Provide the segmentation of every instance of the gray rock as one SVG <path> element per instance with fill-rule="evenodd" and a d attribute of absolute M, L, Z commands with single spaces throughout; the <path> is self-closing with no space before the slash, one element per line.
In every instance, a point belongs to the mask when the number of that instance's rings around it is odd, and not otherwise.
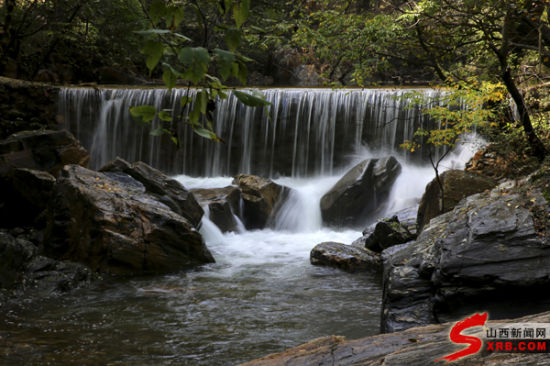
<path fill-rule="evenodd" d="M 62 170 L 54 192 L 48 226 L 44 240 L 46 253 L 56 258 L 66 259 L 87 264 L 92 270 L 117 274 L 133 274 L 174 271 L 215 261 L 206 247 L 200 234 L 188 220 L 174 212 L 154 195 L 148 193 L 144 185 L 123 173 L 104 173 L 96 172 L 74 165 L 69 165 Z"/>
<path fill-rule="evenodd" d="M 496 180 L 474 173 L 467 172 L 459 170 L 451 170 L 443 172 L 440 176 L 440 179 L 443 186 L 444 195 L 442 200 L 440 187 L 435 177 L 427 186 L 418 209 L 417 222 L 418 232 L 422 231 L 423 227 L 434 217 L 451 210 L 457 205 L 459 201 L 468 196 L 494 188 L 497 184 Z"/>
<path fill-rule="evenodd" d="M 506 294 L 523 292 L 537 295 L 537 287 L 550 285 L 550 244 L 538 231 L 539 219 L 535 212 L 546 211 L 546 201 L 537 189 L 508 191 L 498 187 L 491 191 L 467 197 L 452 210 L 431 220 L 414 244 L 384 257 L 384 285 L 382 327 L 383 331 L 392 332 L 423 324 L 433 323 L 443 319 L 454 320 L 473 310 L 465 306 L 469 303 L 475 303 L 476 308 L 501 310 L 505 307 L 510 314 L 526 312 L 524 306 L 516 304 L 513 298 L 506 298 Z"/>
<path fill-rule="evenodd" d="M 242 366 L 301 366 L 305 365 L 328 366 L 356 366 L 360 365 L 367 366 L 423 366 L 437 364 L 433 361 L 461 349 L 454 346 L 449 339 L 449 333 L 453 323 L 418 327 L 395 333 L 377 335 L 354 340 L 347 340 L 343 337 L 335 336 L 320 338 L 291 349 L 242 364 Z M 451 363 L 460 366 L 473 365 L 480 366 L 501 365 L 505 366 L 526 365 L 550 365 L 550 359 L 546 353 L 528 354 L 488 352 L 482 352 Z M 550 321 L 550 311 L 536 315 L 510 320 L 512 322 L 546 323 Z M 483 329 L 474 327 L 469 334 L 483 339 Z M 488 325 L 500 322 L 489 321 Z"/>
<path fill-rule="evenodd" d="M 34 253 L 33 245 L 23 240 L 18 240 L 6 232 L 0 231 L 0 288 L 10 288 L 17 284 L 21 280 L 25 265 L 32 257 Z"/>
<path fill-rule="evenodd" d="M 0 174 L 4 175 L 14 168 L 23 168 L 46 171 L 55 177 L 65 164 L 78 164 L 87 167 L 89 159 L 89 154 L 72 135 L 72 134 L 65 130 L 56 131 L 48 130 L 33 130 L 20 132 L 9 136 L 6 140 L 0 141 Z"/>
<path fill-rule="evenodd" d="M 234 215 L 238 215 L 240 209 L 241 195 L 241 191 L 237 188 L 232 186 L 222 188 L 204 189 L 195 189 L 191 191 L 195 196 L 201 206 L 208 206 L 210 220 L 215 223 L 222 232 L 236 232 L 238 228 L 238 225 Z"/>
<path fill-rule="evenodd" d="M 265 227 L 270 217 L 274 217 L 288 195 L 289 188 L 279 185 L 268 179 L 252 175 L 244 174 L 240 174 L 234 178 L 233 183 L 239 187 L 242 193 L 243 207 L 242 218 L 247 229 L 261 229 Z"/>
<path fill-rule="evenodd" d="M 379 255 L 367 249 L 357 247 L 334 242 L 325 242 L 315 246 L 310 253 L 310 262 L 314 265 L 323 265 L 335 267 L 351 272 L 370 270 L 380 270 L 381 266 L 381 259 Z"/>
<path fill-rule="evenodd" d="M 385 202 L 391 190 L 393 184 L 401 171 L 401 166 L 394 157 L 385 157 L 387 158 L 365 160 L 354 167 L 339 180 L 321 199 L 321 211 L 323 219 L 326 223 L 336 226 L 356 226 L 364 223 L 366 219 L 374 217 Z"/>
<path fill-rule="evenodd" d="M 412 234 L 408 229 L 408 228 L 401 224 L 396 216 L 389 219 L 385 219 L 377 223 L 373 231 L 364 241 L 366 248 L 378 253 L 383 251 L 383 250 L 392 246 L 405 243 L 410 241 L 416 239 L 416 235 Z"/>
<path fill-rule="evenodd" d="M 196 200 L 192 193 L 187 190 L 177 181 L 168 177 L 158 170 L 153 168 L 142 162 L 138 162 L 131 164 L 118 157 L 98 171 L 106 173 L 120 172 L 126 174 L 142 184 L 148 193 L 154 195 L 158 200 L 166 205 L 175 212 L 190 221 L 194 226 L 199 227 L 204 212 Z"/>

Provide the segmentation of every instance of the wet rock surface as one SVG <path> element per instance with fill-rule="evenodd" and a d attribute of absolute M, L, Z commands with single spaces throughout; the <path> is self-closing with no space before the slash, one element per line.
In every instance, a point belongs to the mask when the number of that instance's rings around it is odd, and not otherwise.
<path fill-rule="evenodd" d="M 315 246 L 310 253 L 310 262 L 314 265 L 322 265 L 334 267 L 350 272 L 364 271 L 369 270 L 381 270 L 381 256 L 367 249 L 335 242 L 325 242 Z"/>
<path fill-rule="evenodd" d="M 261 229 L 265 227 L 270 217 L 275 216 L 278 209 L 279 209 L 289 193 L 290 189 L 275 183 L 269 179 L 247 174 L 241 174 L 234 177 L 233 183 L 239 187 L 242 193 L 243 207 L 242 218 L 247 229 Z"/>
<path fill-rule="evenodd" d="M 436 178 L 427 185 L 425 192 L 422 196 L 418 210 L 417 221 L 418 230 L 421 232 L 425 225 L 429 223 L 431 219 L 443 213 L 450 211 L 457 205 L 459 201 L 468 196 L 491 189 L 497 185 L 496 180 L 475 173 L 471 173 L 459 170 L 450 170 L 443 172 L 440 176 L 440 180 L 443 187 L 443 201 L 441 195 L 441 190 Z"/>
<path fill-rule="evenodd" d="M 202 209 L 191 192 L 187 190 L 177 181 L 168 177 L 158 170 L 153 168 L 142 162 L 138 162 L 131 164 L 121 158 L 117 158 L 106 165 L 98 171 L 108 173 L 118 172 L 126 174 L 142 184 L 145 188 L 147 193 L 152 195 L 160 202 L 167 206 L 176 213 L 184 217 L 195 226 L 199 227 L 203 213 Z"/>
<path fill-rule="evenodd" d="M 420 366 L 432 365 L 437 359 L 464 348 L 453 344 L 449 340 L 449 333 L 452 323 L 412 328 L 399 332 L 368 337 L 355 340 L 346 340 L 345 337 L 335 336 L 320 338 L 294 348 L 245 363 L 241 366 L 299 366 L 306 365 L 329 366 L 337 365 L 342 366 L 372 365 L 403 366 L 403 365 Z M 545 353 L 533 354 L 503 353 L 491 353 L 483 351 L 472 356 L 453 362 L 453 365 L 465 366 L 470 365 L 507 365 L 511 366 L 520 365 L 550 365 L 550 359 Z M 508 322 L 531 322 L 544 323 L 550 321 L 550 312 L 522 317 Z M 484 336 L 482 328 L 476 328 L 471 335 L 480 338 Z M 494 323 L 489 320 L 488 324 Z"/>
<path fill-rule="evenodd" d="M 214 261 L 201 236 L 190 221 L 174 212 L 155 195 L 148 193 L 145 185 L 125 173 L 115 172 L 99 173 L 74 165 L 68 165 L 62 171 L 55 187 L 45 239 L 46 253 L 56 258 L 70 259 L 88 265 L 92 270 L 117 274 L 133 274 L 167 272 L 179 270 Z"/>
<path fill-rule="evenodd" d="M 93 276 L 92 271 L 84 265 L 67 261 L 61 261 L 43 256 L 42 248 L 38 241 L 41 233 L 37 233 L 32 229 L 15 228 L 14 230 L 8 231 L 4 229 L 0 230 L 0 298 L 1 302 L 14 301 L 18 298 L 36 299 L 64 293 L 89 284 Z"/>
<path fill-rule="evenodd" d="M 324 222 L 330 225 L 339 226 L 358 226 L 370 217 L 374 217 L 385 202 L 394 183 L 401 171 L 401 166 L 394 157 L 385 157 L 387 158 L 365 160 L 354 167 L 339 180 L 321 199 L 321 211 Z"/>
<path fill-rule="evenodd" d="M 193 189 L 192 192 L 194 194 L 201 206 L 207 206 L 209 210 L 209 217 L 211 221 L 215 223 L 222 232 L 236 232 L 238 229 L 238 224 L 235 215 L 239 216 L 241 197 L 241 191 L 236 187 L 232 186 L 228 186 L 223 188 L 201 189 Z"/>
<path fill-rule="evenodd" d="M 400 223 L 397 216 L 380 221 L 376 224 L 373 232 L 367 236 L 364 242 L 365 248 L 366 248 L 379 253 L 392 246 L 405 243 L 416 239 L 416 235 L 410 232 L 406 226 Z"/>
<path fill-rule="evenodd" d="M 388 332 L 403 330 L 410 327 L 460 318 L 469 311 L 468 303 L 475 303 L 476 307 L 498 311 L 507 308 L 508 314 L 526 313 L 525 303 L 517 304 L 505 295 L 512 293 L 533 296 L 540 293 L 540 289 L 550 285 L 550 244 L 548 240 L 548 221 L 547 203 L 538 187 L 529 183 L 516 186 L 513 182 L 503 184 L 491 191 L 470 196 L 460 202 L 452 211 L 434 218 L 419 236 L 415 243 L 384 257 L 384 285 L 382 330 Z"/>

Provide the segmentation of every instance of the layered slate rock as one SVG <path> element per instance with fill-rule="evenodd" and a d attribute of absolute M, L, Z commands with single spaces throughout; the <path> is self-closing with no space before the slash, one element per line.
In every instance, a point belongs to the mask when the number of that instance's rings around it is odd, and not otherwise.
<path fill-rule="evenodd" d="M 235 216 L 240 212 L 241 192 L 237 187 L 232 186 L 228 186 L 223 188 L 201 189 L 194 189 L 191 191 L 197 199 L 200 205 L 208 207 L 209 215 L 209 219 L 217 225 L 222 232 L 236 232 L 238 229 L 238 224 Z"/>
<path fill-rule="evenodd" d="M 84 263 L 96 271 L 118 274 L 128 274 L 168 272 L 190 267 L 214 261 L 201 236 L 191 222 L 175 212 L 155 195 L 147 192 L 145 185 L 123 172 L 95 172 L 76 165 L 68 165 L 62 170 L 54 191 L 48 225 L 44 241 L 48 253 L 56 258 L 68 259 Z"/>
<path fill-rule="evenodd" d="M 387 158 L 365 160 L 354 167 L 339 180 L 321 199 L 321 211 L 324 222 L 334 226 L 355 226 L 364 222 L 367 218 L 375 216 L 377 212 L 383 205 L 388 197 L 394 183 L 401 171 L 401 164 L 393 157 L 385 157 Z"/>
<path fill-rule="evenodd" d="M 484 309 L 510 313 L 526 311 L 524 301 L 542 292 L 539 288 L 550 286 L 550 244 L 547 239 L 548 223 L 547 203 L 537 187 L 515 187 L 511 184 L 503 184 L 491 191 L 470 196 L 459 203 L 452 211 L 434 218 L 419 236 L 415 243 L 384 258 L 384 285 L 382 327 L 383 331 L 390 332 L 444 320 L 454 320 L 476 309 Z M 522 301 L 518 302 L 508 294 L 521 294 Z"/>
<path fill-rule="evenodd" d="M 100 169 L 99 172 L 120 172 L 128 175 L 143 185 L 148 193 L 156 197 L 157 200 L 163 203 L 176 213 L 184 217 L 195 226 L 199 227 L 204 212 L 192 193 L 187 190 L 177 181 L 168 177 L 158 170 L 153 168 L 142 162 L 137 162 L 132 164 L 118 157 Z"/>
<path fill-rule="evenodd" d="M 366 237 L 364 244 L 366 248 L 379 253 L 392 246 L 405 243 L 410 241 L 416 239 L 416 235 L 410 232 L 406 226 L 400 223 L 397 216 L 393 216 L 392 218 L 382 220 L 377 223 L 372 233 Z"/>
<path fill-rule="evenodd" d="M 34 130 L 20 132 L 10 136 L 5 140 L 0 141 L 0 175 L 6 174 L 11 170 L 15 168 L 24 168 L 36 170 L 46 171 L 55 177 L 65 164 L 78 164 L 82 166 L 87 167 L 89 159 L 89 154 L 72 135 L 72 134 L 65 130 L 56 131 L 48 130 Z"/>
<path fill-rule="evenodd" d="M 310 262 L 314 265 L 324 265 L 339 268 L 349 272 L 363 271 L 368 270 L 379 270 L 381 267 L 381 256 L 367 249 L 357 247 L 335 242 L 325 242 L 315 246 L 310 253 Z"/>
<path fill-rule="evenodd" d="M 233 183 L 239 187 L 242 193 L 243 207 L 242 218 L 247 229 L 261 229 L 265 227 L 270 217 L 275 216 L 276 212 L 281 206 L 288 195 L 290 189 L 281 185 L 275 183 L 269 179 L 247 174 L 241 174 L 234 177 Z"/>
<path fill-rule="evenodd" d="M 428 222 L 433 218 L 443 213 L 450 211 L 457 205 L 459 201 L 466 197 L 495 187 L 497 183 L 494 179 L 474 173 L 467 172 L 459 170 L 451 170 L 443 172 L 440 176 L 440 180 L 443 187 L 443 198 L 441 195 L 440 185 L 435 177 L 426 187 L 425 193 L 423 195 L 418 209 L 417 222 L 418 230 L 421 231 Z"/>
<path fill-rule="evenodd" d="M 449 339 L 449 332 L 454 323 L 445 324 L 418 327 L 395 333 L 377 335 L 354 340 L 348 340 L 344 337 L 338 336 L 332 336 L 316 339 L 302 345 L 243 364 L 242 366 L 301 366 L 305 365 L 328 366 L 381 366 L 422 366 L 446 363 L 434 363 L 435 360 L 465 348 L 466 345 L 454 345 Z M 550 365 L 550 359 L 547 353 L 533 353 L 529 354 L 509 353 L 492 353 L 482 350 L 482 352 L 454 362 L 451 365 L 466 366 L 474 365 L 478 366 L 501 365 L 507 366 L 524 365 Z M 507 321 L 517 323 L 545 323 L 550 322 L 550 311 L 536 315 L 528 316 Z M 483 327 L 469 329 L 468 334 L 481 339 L 485 336 Z M 502 322 L 488 320 L 487 324 L 496 326 Z"/>

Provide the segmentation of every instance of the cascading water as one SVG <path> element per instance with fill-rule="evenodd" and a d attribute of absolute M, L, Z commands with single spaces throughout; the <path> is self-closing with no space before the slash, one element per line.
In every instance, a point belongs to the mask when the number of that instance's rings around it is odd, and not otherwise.
<path fill-rule="evenodd" d="M 11 365 L 21 363 L 66 365 L 87 362 L 91 364 L 211 365 L 232 365 L 300 344 L 314 338 L 334 334 L 355 338 L 379 333 L 381 292 L 379 275 L 370 272 L 350 274 L 333 268 L 310 266 L 309 253 L 314 245 L 326 241 L 350 243 L 362 234 L 358 231 L 322 227 L 319 199 L 352 165 L 364 159 L 391 154 L 397 156 L 403 168 L 386 205 L 386 214 L 415 206 L 426 185 L 434 175 L 433 169 L 422 162 L 425 151 L 415 156 L 408 155 L 397 146 L 419 127 L 436 125 L 422 114 L 419 107 L 408 109 L 406 99 L 398 98 L 408 91 L 379 89 L 368 90 L 278 89 L 262 91 L 272 104 L 268 120 L 265 110 L 245 108 L 232 98 L 219 102 L 216 109 L 215 130 L 227 143 L 217 144 L 194 135 L 184 127 L 180 132 L 184 147 L 178 153 L 170 142 L 149 135 L 149 127 L 139 125 L 130 119 L 128 107 L 146 103 L 180 112 L 178 99 L 183 91 L 124 89 L 70 89 L 62 90 L 59 99 L 59 110 L 69 128 L 91 152 L 91 165 L 97 168 L 118 155 L 130 161 L 142 160 L 173 175 L 189 189 L 230 186 L 234 173 L 251 173 L 273 177 L 277 183 L 293 188 L 289 198 L 269 224 L 269 229 L 223 234 L 208 218 L 208 207 L 200 230 L 217 262 L 192 271 L 171 275 L 101 282 L 94 287 L 8 313 L 0 327 L 2 343 L 12 354 L 0 351 Z M 473 153 L 472 148 L 462 146 L 441 163 L 441 170 L 461 167 Z M 424 94 L 435 95 L 440 91 L 424 90 Z M 473 136 L 470 147 L 479 141 Z"/>
<path fill-rule="evenodd" d="M 229 176 L 241 173 L 251 173 L 269 177 L 288 176 L 303 177 L 333 174 L 348 164 L 350 155 L 356 154 L 365 146 L 374 151 L 384 150 L 419 163 L 429 152 L 420 150 L 413 155 L 398 147 L 405 140 L 411 138 L 415 130 L 421 127 L 428 128 L 436 126 L 422 111 L 422 106 L 409 107 L 410 99 L 406 97 L 413 89 L 267 89 L 261 91 L 272 105 L 268 109 L 244 107 L 231 93 L 229 98 L 218 101 L 214 116 L 214 130 L 226 143 L 215 144 L 196 135 L 182 122 L 178 131 L 183 147 L 178 151 L 169 139 L 150 136 L 149 132 L 159 124 L 158 120 L 153 121 L 152 126 L 137 124 L 130 116 L 129 107 L 137 105 L 154 105 L 158 110 L 165 109 L 171 110 L 175 119 L 186 114 L 190 106 L 181 111 L 180 100 L 187 93 L 187 89 L 174 89 L 171 94 L 165 89 L 96 89 L 68 88 L 61 91 L 59 98 L 59 114 L 64 117 L 66 125 L 91 153 L 91 167 L 97 168 L 118 156 L 131 161 L 141 160 L 169 174 L 185 174 L 193 176 Z M 417 89 L 429 98 L 434 98 L 442 92 L 434 89 Z M 193 95 L 197 90 L 189 90 Z"/>

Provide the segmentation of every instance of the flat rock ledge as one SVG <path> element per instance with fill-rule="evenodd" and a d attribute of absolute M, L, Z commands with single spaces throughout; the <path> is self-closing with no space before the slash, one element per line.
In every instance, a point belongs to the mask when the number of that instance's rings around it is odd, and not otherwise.
<path fill-rule="evenodd" d="M 305 366 L 309 365 L 322 366 L 376 366 L 411 366 L 442 365 L 446 363 L 433 361 L 461 349 L 466 345 L 456 346 L 449 341 L 449 331 L 454 323 L 443 324 L 412 328 L 399 332 L 372 336 L 356 340 L 348 340 L 344 337 L 338 336 L 332 336 L 316 339 L 294 348 L 242 364 L 241 366 Z M 482 351 L 475 355 L 453 362 L 452 366 L 514 365 L 550 365 L 550 358 L 548 354 L 488 353 Z M 543 323 L 550 322 L 550 312 L 513 319 L 505 322 L 532 322 Z M 473 333 L 478 337 L 482 336 L 482 328 L 476 328 Z M 502 323 L 506 321 L 489 321 L 488 323 Z"/>
<path fill-rule="evenodd" d="M 334 267 L 350 272 L 364 271 L 369 270 L 380 270 L 382 262 L 380 255 L 367 249 L 335 242 L 324 242 L 314 247 L 310 254 L 310 262 L 314 265 L 322 265 Z"/>

